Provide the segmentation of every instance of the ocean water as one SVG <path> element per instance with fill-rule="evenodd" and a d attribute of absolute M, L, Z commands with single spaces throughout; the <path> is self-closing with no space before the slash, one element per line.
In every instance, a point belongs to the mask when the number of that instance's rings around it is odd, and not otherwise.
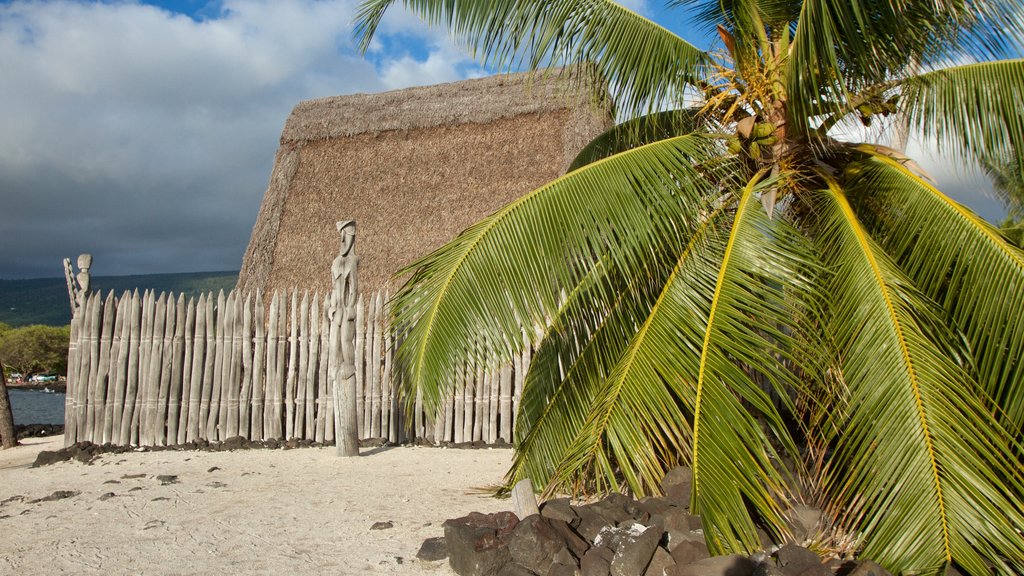
<path fill-rule="evenodd" d="M 8 387 L 8 390 L 13 412 L 14 421 L 15 425 L 34 424 L 64 424 L 64 416 L 65 393 L 39 390 L 22 390 Z"/>

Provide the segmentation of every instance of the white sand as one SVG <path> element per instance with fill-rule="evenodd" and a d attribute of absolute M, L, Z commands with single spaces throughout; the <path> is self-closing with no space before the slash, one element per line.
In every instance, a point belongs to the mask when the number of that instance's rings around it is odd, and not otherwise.
<path fill-rule="evenodd" d="M 511 502 L 482 496 L 478 489 L 498 485 L 512 460 L 510 449 L 466 450 L 406 447 L 363 451 L 359 458 L 336 458 L 333 447 L 286 450 L 242 450 L 234 452 L 140 452 L 102 455 L 89 465 L 73 461 L 29 469 L 38 451 L 60 449 L 63 437 L 23 440 L 23 446 L 0 452 L 0 574 L 276 574 L 362 574 L 453 575 L 446 561 L 424 562 L 414 557 L 424 539 L 443 535 L 442 522 L 474 511 L 489 512 L 511 509 Z M 66 499 L 29 503 L 60 490 L 80 492 Z M 393 528 L 371 531 L 371 524 L 390 521 Z M 177 475 L 177 482 L 164 484 L 156 476 Z"/>

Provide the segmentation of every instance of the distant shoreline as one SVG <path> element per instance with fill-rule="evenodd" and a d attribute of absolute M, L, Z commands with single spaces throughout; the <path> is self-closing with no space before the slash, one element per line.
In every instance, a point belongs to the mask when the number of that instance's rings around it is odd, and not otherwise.
<path fill-rule="evenodd" d="M 34 390 L 38 391 L 47 390 L 54 392 L 66 393 L 66 382 L 28 382 L 14 383 L 8 382 L 6 386 L 10 389 L 25 390 Z"/>

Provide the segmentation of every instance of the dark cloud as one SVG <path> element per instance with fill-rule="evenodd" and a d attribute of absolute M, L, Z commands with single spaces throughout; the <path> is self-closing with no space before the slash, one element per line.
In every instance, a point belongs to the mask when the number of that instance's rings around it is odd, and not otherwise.
<path fill-rule="evenodd" d="M 442 43 L 440 35 L 422 31 L 412 39 L 428 47 L 423 58 L 409 58 L 400 46 L 364 59 L 351 46 L 351 23 L 356 2 L 241 0 L 222 2 L 219 13 L 196 19 L 135 3 L 89 3 L 60 0 L 49 2 L 17 2 L 0 5 L 0 139 L 0 279 L 61 276 L 61 259 L 86 251 L 95 254 L 94 272 L 101 275 L 238 269 L 270 172 L 281 129 L 290 110 L 299 100 L 338 94 L 375 91 L 451 80 L 467 75 L 467 59 Z M 407 14 L 387 19 L 383 31 L 413 29 Z"/>

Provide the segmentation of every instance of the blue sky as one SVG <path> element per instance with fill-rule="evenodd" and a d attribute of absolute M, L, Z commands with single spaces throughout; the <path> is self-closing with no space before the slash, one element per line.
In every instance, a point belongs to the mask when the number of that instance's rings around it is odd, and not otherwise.
<path fill-rule="evenodd" d="M 48 0 L 0 2 L 0 225 L 0 279 L 61 276 L 61 258 L 93 252 L 95 275 L 110 275 L 238 269 L 267 183 L 279 137 L 289 111 L 301 100 L 334 95 L 389 90 L 456 80 L 488 73 L 454 47 L 442 32 L 432 31 L 400 9 L 389 13 L 370 52 L 363 58 L 352 45 L 351 23 L 358 0 L 185 0 L 150 2 Z M 911 147 L 946 190 L 992 220 L 1001 217 L 998 204 L 981 192 L 987 187 L 977 178 L 958 182 L 953 164 Z M 695 43 L 706 43 L 709 38 L 686 25 L 685 15 L 661 10 L 661 0 L 630 0 L 627 4 Z"/>

